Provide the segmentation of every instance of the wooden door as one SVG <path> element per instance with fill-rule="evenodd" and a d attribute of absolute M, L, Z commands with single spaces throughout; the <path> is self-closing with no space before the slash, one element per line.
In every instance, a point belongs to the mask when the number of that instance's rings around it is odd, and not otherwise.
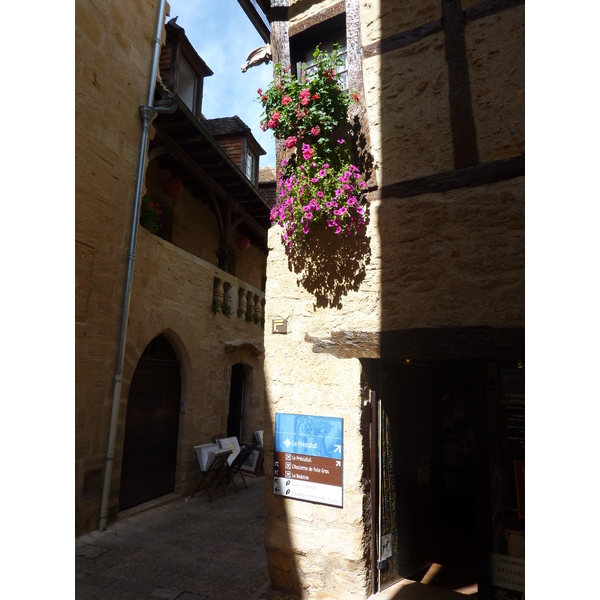
<path fill-rule="evenodd" d="M 430 451 L 429 420 L 429 368 L 423 365 L 403 364 L 381 360 L 381 400 L 379 420 L 379 455 L 381 479 L 379 483 L 380 491 L 381 530 L 380 535 L 387 540 L 391 553 L 380 571 L 380 589 L 384 589 L 401 578 L 409 578 L 431 564 Z"/>
<path fill-rule="evenodd" d="M 164 337 L 160 335 L 146 350 L 139 362 L 132 379 L 128 398 L 119 502 L 119 510 L 123 510 L 174 491 L 180 399 L 181 395 L 180 366 L 172 349 Z"/>

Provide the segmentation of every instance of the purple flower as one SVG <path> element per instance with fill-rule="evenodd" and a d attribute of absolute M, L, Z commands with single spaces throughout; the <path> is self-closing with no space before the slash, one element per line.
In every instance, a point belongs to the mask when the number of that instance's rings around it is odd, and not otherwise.
<path fill-rule="evenodd" d="M 317 183 L 319 180 L 319 178 L 311 178 L 311 182 L 313 183 Z"/>
<path fill-rule="evenodd" d="M 353 196 L 349 198 L 347 202 L 348 206 L 353 207 L 356 202 L 356 197 Z"/>
<path fill-rule="evenodd" d="M 305 234 L 308 234 L 310 231 L 308 224 L 307 224 L 302 228 L 302 232 Z"/>
<path fill-rule="evenodd" d="M 323 193 L 322 191 L 318 191 L 317 194 L 318 197 L 321 198 L 322 198 L 324 194 Z"/>
<path fill-rule="evenodd" d="M 335 233 L 336 235 L 340 233 L 342 230 L 340 226 L 338 226 L 335 231 Z"/>
<path fill-rule="evenodd" d="M 343 189 L 341 188 L 337 188 L 335 192 L 335 196 L 338 197 L 343 194 Z"/>
<path fill-rule="evenodd" d="M 336 141 L 340 144 L 343 144 L 344 143 L 344 139 L 339 139 Z"/>
<path fill-rule="evenodd" d="M 326 164 L 323 164 L 322 168 L 325 169 L 327 169 L 329 167 L 329 163 L 324 163 Z"/>
<path fill-rule="evenodd" d="M 310 212 L 306 212 L 305 217 L 307 221 L 313 218 L 313 213 L 309 211 Z"/>

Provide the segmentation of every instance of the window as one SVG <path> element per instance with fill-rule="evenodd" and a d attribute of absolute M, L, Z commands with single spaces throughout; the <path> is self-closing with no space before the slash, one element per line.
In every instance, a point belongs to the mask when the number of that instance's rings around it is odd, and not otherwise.
<path fill-rule="evenodd" d="M 196 107 L 197 78 L 191 68 L 185 60 L 181 57 L 179 68 L 179 81 L 178 94 L 181 99 L 192 112 L 195 113 Z"/>
<path fill-rule="evenodd" d="M 313 54 L 314 49 L 306 52 L 305 57 L 296 64 L 296 71 L 302 80 L 306 77 L 310 77 L 315 70 Z M 339 56 L 343 59 L 344 63 L 342 66 L 338 67 L 337 72 L 340 77 L 340 81 L 343 89 L 348 90 L 348 82 L 347 49 L 344 35 L 344 39 L 336 42 L 340 45 L 339 52 Z M 321 43 L 321 49 L 327 52 L 332 52 L 335 41 Z M 302 63 L 306 63 L 306 68 L 302 71 Z"/>
<path fill-rule="evenodd" d="M 331 52 L 335 43 L 339 44 L 339 53 L 345 64 L 337 69 L 343 89 L 348 89 L 348 76 L 346 31 L 345 12 L 315 25 L 295 35 L 290 38 L 290 46 L 292 66 L 297 77 L 302 78 L 311 74 L 311 66 L 314 62 L 313 52 L 320 43 L 322 51 Z M 302 63 L 306 64 L 306 68 L 303 72 Z"/>
<path fill-rule="evenodd" d="M 254 154 L 248 150 L 246 158 L 246 175 L 251 182 L 256 186 L 256 159 Z"/>

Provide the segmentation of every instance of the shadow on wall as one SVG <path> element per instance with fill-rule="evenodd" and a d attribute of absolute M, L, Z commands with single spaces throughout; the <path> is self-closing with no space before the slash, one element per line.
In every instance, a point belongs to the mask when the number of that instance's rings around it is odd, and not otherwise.
<path fill-rule="evenodd" d="M 371 255 L 370 237 L 360 234 L 349 243 L 347 239 L 336 234 L 323 223 L 323 231 L 312 238 L 310 243 L 298 249 L 292 248 L 287 251 L 289 268 L 299 275 L 297 282 L 316 298 L 312 308 L 342 308 L 342 297 L 347 295 L 350 291 L 357 291 L 366 275 L 366 266 L 370 263 Z M 365 222 L 369 221 L 369 206 L 365 212 Z"/>
<path fill-rule="evenodd" d="M 342 298 L 352 291 L 358 291 L 366 275 L 366 267 L 371 261 L 371 249 L 370 238 L 366 234 L 367 227 L 357 237 L 345 238 L 335 234 L 333 230 L 322 223 L 311 238 L 310 243 L 302 246 L 300 250 L 292 248 L 287 250 L 289 268 L 299 276 L 297 282 L 316 298 L 312 308 L 342 308 Z M 352 148 L 356 163 L 366 182 L 371 179 L 374 161 L 373 156 L 367 151 L 367 139 L 363 132 L 359 118 L 356 115 L 350 128 L 353 142 Z M 364 215 L 365 223 L 368 227 L 370 217 L 370 205 L 366 204 Z"/>

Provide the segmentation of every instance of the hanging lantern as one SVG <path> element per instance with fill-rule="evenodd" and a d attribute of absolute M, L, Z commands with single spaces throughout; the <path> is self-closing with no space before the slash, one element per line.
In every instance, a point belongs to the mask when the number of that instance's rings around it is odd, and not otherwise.
<path fill-rule="evenodd" d="M 184 186 L 183 182 L 179 179 L 175 177 L 170 177 L 164 182 L 163 187 L 164 192 L 171 198 L 175 198 L 182 194 L 184 190 Z"/>
<path fill-rule="evenodd" d="M 237 237 L 236 241 L 236 245 L 240 251 L 243 251 L 249 248 L 250 244 L 250 242 L 249 238 L 243 235 L 241 235 Z"/>

